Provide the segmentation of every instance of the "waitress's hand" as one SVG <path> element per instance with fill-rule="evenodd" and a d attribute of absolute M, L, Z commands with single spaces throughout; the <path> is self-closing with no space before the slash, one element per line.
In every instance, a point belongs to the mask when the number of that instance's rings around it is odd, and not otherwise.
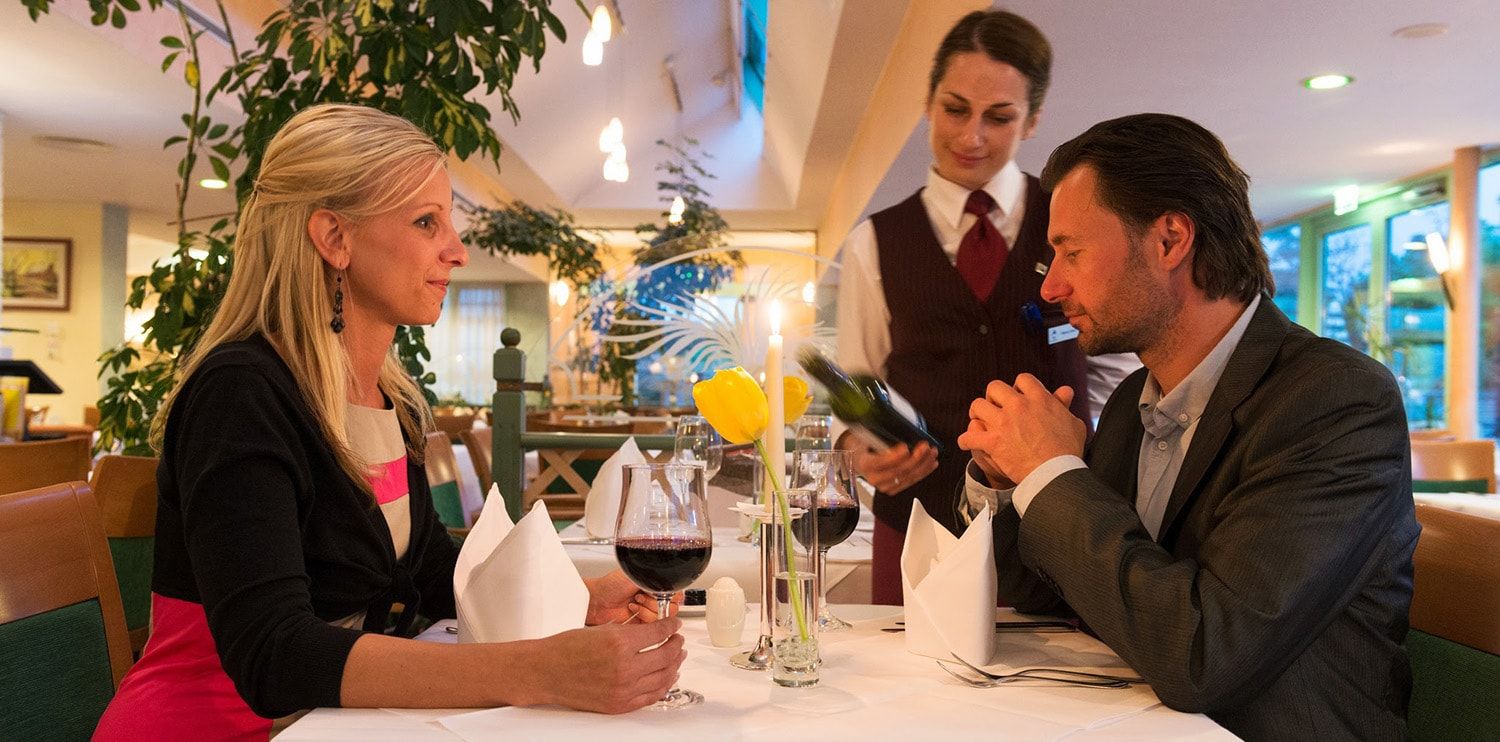
<path fill-rule="evenodd" d="M 898 444 L 882 452 L 877 451 L 867 445 L 855 435 L 846 433 L 840 442 L 840 447 L 850 451 L 852 463 L 855 473 L 863 477 L 884 494 L 897 494 L 930 475 L 938 467 L 936 450 L 925 442 L 919 442 L 915 448 L 909 448 L 904 444 Z"/>

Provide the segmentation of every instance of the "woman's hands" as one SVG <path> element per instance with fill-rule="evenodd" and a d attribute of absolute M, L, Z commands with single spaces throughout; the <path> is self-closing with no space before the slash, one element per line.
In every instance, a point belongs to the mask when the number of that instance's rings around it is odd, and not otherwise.
<path fill-rule="evenodd" d="M 531 682 L 523 683 L 532 690 L 517 701 L 519 705 L 554 704 L 582 710 L 613 714 L 628 712 L 648 705 L 662 698 L 676 681 L 681 664 L 686 656 L 679 618 L 666 618 L 648 623 L 611 624 L 574 630 L 526 644 L 529 656 L 522 661 Z"/>
<path fill-rule="evenodd" d="M 584 579 L 591 596 L 585 621 L 589 625 L 624 623 L 632 619 L 649 622 L 664 618 L 657 613 L 658 603 L 654 596 L 642 591 L 618 569 L 601 577 Z M 683 599 L 682 592 L 673 596 L 671 613 L 675 614 Z"/>

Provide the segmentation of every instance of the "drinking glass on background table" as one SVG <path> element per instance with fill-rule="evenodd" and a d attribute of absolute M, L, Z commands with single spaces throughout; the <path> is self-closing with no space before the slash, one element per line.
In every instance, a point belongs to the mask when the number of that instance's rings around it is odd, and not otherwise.
<path fill-rule="evenodd" d="M 833 615 L 828 607 L 826 558 L 828 549 L 846 540 L 854 531 L 858 523 L 860 510 L 851 458 L 846 450 L 799 450 L 793 454 L 792 488 L 814 493 L 808 501 L 799 505 L 817 513 L 818 555 L 817 564 L 818 612 L 817 621 L 820 631 L 827 632 L 850 628 L 850 624 Z"/>
<path fill-rule="evenodd" d="M 806 414 L 796 420 L 794 426 L 794 451 L 828 449 L 832 448 L 831 430 L 832 426 L 832 419 L 830 415 Z"/>
<path fill-rule="evenodd" d="M 722 466 L 723 452 L 722 440 L 703 416 L 689 415 L 678 419 L 674 435 L 674 461 L 685 463 L 696 463 L 705 467 L 705 481 L 710 480 L 716 475 Z"/>
<path fill-rule="evenodd" d="M 623 469 L 623 494 L 614 540 L 617 560 L 624 574 L 641 589 L 657 598 L 659 615 L 667 615 L 672 595 L 686 588 L 703 573 L 709 562 L 712 550 L 712 536 L 708 514 L 705 470 L 701 465 L 674 462 L 626 465 Z M 673 687 L 653 708 L 678 708 L 702 703 L 703 697 L 698 693 Z"/>

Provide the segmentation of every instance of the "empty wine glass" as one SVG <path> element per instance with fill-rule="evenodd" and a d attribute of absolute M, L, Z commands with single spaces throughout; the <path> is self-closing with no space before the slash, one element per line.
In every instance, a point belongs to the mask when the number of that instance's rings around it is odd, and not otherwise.
<path fill-rule="evenodd" d="M 696 464 L 672 463 L 627 464 L 623 469 L 623 493 L 614 542 L 617 560 L 623 572 L 641 589 L 657 598 L 659 615 L 667 616 L 672 595 L 688 587 L 707 568 L 712 552 L 712 533 L 707 511 L 706 480 L 704 468 Z M 674 687 L 653 708 L 679 708 L 702 703 L 703 695 Z"/>
<path fill-rule="evenodd" d="M 705 467 L 705 480 L 711 480 L 718 472 L 722 466 L 723 448 L 721 439 L 704 417 L 695 415 L 681 417 L 677 423 L 674 438 L 674 460 L 683 463 L 695 463 Z"/>
<path fill-rule="evenodd" d="M 860 510 L 851 458 L 846 450 L 804 450 L 793 453 L 792 487 L 809 491 L 815 500 L 805 506 L 816 511 L 819 555 L 817 568 L 818 588 L 820 597 L 817 622 L 820 631 L 836 631 L 850 628 L 850 624 L 835 616 L 829 610 L 827 596 L 828 591 L 826 562 L 828 549 L 842 542 L 852 535 L 858 523 Z"/>
<path fill-rule="evenodd" d="M 807 414 L 799 418 L 794 425 L 794 451 L 828 449 L 832 448 L 831 432 L 832 424 L 831 415 Z"/>

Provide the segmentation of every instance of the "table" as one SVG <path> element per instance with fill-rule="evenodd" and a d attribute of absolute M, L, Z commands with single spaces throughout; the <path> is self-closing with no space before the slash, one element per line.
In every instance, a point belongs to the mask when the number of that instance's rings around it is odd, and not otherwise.
<path fill-rule="evenodd" d="M 704 705 L 672 712 L 644 709 L 616 717 L 545 707 L 476 710 L 316 709 L 286 729 L 277 739 L 287 742 L 322 740 L 468 740 L 531 739 L 777 740 L 888 739 L 906 733 L 930 739 L 1087 740 L 1231 740 L 1236 738 L 1204 716 L 1179 713 L 1164 707 L 1147 685 L 1121 689 L 1080 688 L 1044 683 L 1015 683 L 992 689 L 972 689 L 945 675 L 932 660 L 905 652 L 902 634 L 880 632 L 901 617 L 899 606 L 841 606 L 836 611 L 856 624 L 852 630 L 822 636 L 823 682 L 811 689 L 788 689 L 774 686 L 764 674 L 731 668 L 727 658 L 739 649 L 712 647 L 702 619 L 687 618 L 683 630 L 689 654 L 682 668 L 680 686 L 704 693 Z M 1128 673 L 1128 668 L 1103 644 L 1082 633 L 1002 635 L 993 670 L 1039 665 Z M 455 641 L 439 624 L 421 637 L 435 641 Z"/>
<path fill-rule="evenodd" d="M 1469 493 L 1415 493 L 1413 498 L 1417 502 L 1494 519 L 1500 519 L 1500 497 L 1495 494 Z"/>
<path fill-rule="evenodd" d="M 734 493 L 717 486 L 709 486 L 709 517 L 713 527 L 714 548 L 708 568 L 690 587 L 707 588 L 724 575 L 734 578 L 752 601 L 759 581 L 759 547 L 737 540 L 741 532 L 736 517 L 729 509 L 738 499 Z M 864 603 L 870 600 L 872 575 L 871 566 L 874 521 L 869 509 L 862 507 L 859 524 L 848 540 L 830 549 L 828 559 L 829 598 L 831 603 Z M 618 568 L 613 546 L 579 543 L 587 538 L 586 523 L 581 519 L 559 532 L 565 549 L 583 577 L 597 577 Z"/>

